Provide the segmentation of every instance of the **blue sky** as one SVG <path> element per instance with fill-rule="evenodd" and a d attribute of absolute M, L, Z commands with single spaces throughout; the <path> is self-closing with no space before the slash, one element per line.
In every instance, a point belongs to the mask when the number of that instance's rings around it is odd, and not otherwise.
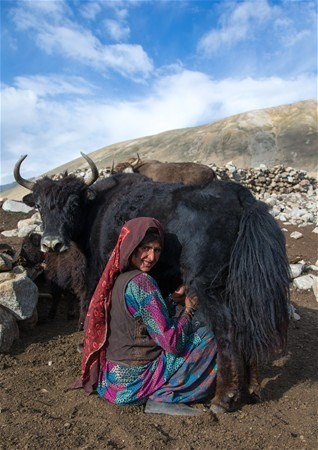
<path fill-rule="evenodd" d="M 14 164 L 21 154 L 29 154 L 22 171 L 24 177 L 37 176 L 48 170 L 78 157 L 81 151 L 87 153 L 111 144 L 172 129 L 201 125 L 241 112 L 317 98 L 317 1 L 287 0 L 200 1 L 166 0 L 137 1 L 31 0 L 1 0 L 1 184 L 11 183 Z"/>

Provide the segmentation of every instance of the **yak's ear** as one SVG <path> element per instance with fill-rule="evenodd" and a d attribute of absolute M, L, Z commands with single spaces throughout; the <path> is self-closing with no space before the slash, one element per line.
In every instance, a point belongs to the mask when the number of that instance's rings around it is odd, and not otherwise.
<path fill-rule="evenodd" d="M 22 198 L 23 204 L 24 202 L 27 206 L 34 207 L 35 205 L 35 203 L 34 198 L 32 193 L 26 195 Z"/>
<path fill-rule="evenodd" d="M 90 201 L 94 200 L 95 199 L 97 194 L 96 195 L 96 191 L 90 188 L 87 188 L 85 191 L 86 199 Z"/>
<path fill-rule="evenodd" d="M 31 233 L 29 236 L 32 244 L 35 246 L 40 247 L 41 239 L 41 235 L 38 233 Z"/>

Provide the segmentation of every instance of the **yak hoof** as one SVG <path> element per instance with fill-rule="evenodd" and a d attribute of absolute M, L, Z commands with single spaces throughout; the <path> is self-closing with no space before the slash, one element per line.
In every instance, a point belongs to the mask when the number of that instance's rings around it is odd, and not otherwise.
<path fill-rule="evenodd" d="M 249 392 L 246 396 L 246 402 L 249 404 L 254 404 L 261 403 L 262 399 L 260 393 L 254 392 L 250 393 Z"/>
<path fill-rule="evenodd" d="M 228 410 L 220 405 L 215 404 L 211 404 L 210 409 L 210 411 L 213 411 L 211 412 L 217 415 L 222 414 L 223 414 L 227 412 L 228 412 Z"/>
<path fill-rule="evenodd" d="M 82 354 L 83 350 L 83 343 L 79 343 L 77 346 L 77 352 L 81 354 Z"/>

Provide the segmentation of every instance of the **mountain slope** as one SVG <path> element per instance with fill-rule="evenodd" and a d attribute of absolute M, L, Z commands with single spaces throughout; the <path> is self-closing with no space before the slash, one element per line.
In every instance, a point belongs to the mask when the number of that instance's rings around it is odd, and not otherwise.
<path fill-rule="evenodd" d="M 313 172 L 317 169 L 318 132 L 317 125 L 317 101 L 309 100 L 287 105 L 244 113 L 229 117 L 206 125 L 190 128 L 173 130 L 154 135 L 114 144 L 95 151 L 89 154 L 99 167 L 112 164 L 113 159 L 117 162 L 136 156 L 137 151 L 142 158 L 158 159 L 164 161 L 200 161 L 206 164 L 215 163 L 221 166 L 231 160 L 239 167 L 255 167 L 262 163 L 269 165 L 282 164 Z M 85 162 L 80 157 L 67 165 L 69 169 L 84 166 Z M 61 169 L 56 168 L 48 173 L 55 173 Z"/>
<path fill-rule="evenodd" d="M 269 166 L 280 164 L 308 171 L 312 176 L 317 176 L 318 127 L 317 122 L 317 100 L 308 100 L 288 105 L 252 111 L 232 116 L 201 126 L 168 131 L 155 135 L 118 143 L 94 151 L 89 154 L 99 168 L 112 165 L 113 160 L 117 163 L 132 157 L 136 157 L 137 151 L 142 159 L 157 159 L 163 161 L 199 161 L 205 164 L 214 163 L 220 167 L 230 161 L 240 168 L 256 167 L 263 163 Z M 46 173 L 49 175 L 67 170 L 71 171 L 88 166 L 84 158 L 80 157 L 62 166 L 57 167 Z M 7 191 L 1 195 L 6 196 Z"/>

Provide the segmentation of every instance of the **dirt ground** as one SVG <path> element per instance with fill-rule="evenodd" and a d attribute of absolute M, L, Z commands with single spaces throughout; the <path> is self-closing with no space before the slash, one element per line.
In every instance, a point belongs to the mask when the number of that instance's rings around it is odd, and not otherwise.
<path fill-rule="evenodd" d="M 234 449 L 238 450 L 271 449 L 318 449 L 317 407 L 318 403 L 317 384 L 318 372 L 317 355 L 317 314 L 318 304 L 312 291 L 303 292 L 292 290 L 292 301 L 302 319 L 290 323 L 288 348 L 284 356 L 261 368 L 262 388 L 262 403 L 254 405 L 245 405 L 238 411 L 216 417 L 209 412 L 206 404 L 202 403 L 196 406 L 207 411 L 203 416 L 190 418 L 143 414 L 143 407 L 114 407 L 95 395 L 87 397 L 81 390 L 64 393 L 64 388 L 74 381 L 80 373 L 80 355 L 76 350 L 77 344 L 81 341 L 82 333 L 77 331 L 77 320 L 67 321 L 65 306 L 62 302 L 56 319 L 52 322 L 44 321 L 46 311 L 44 305 L 39 304 L 40 323 L 32 330 L 20 331 L 20 338 L 13 346 L 9 354 L 0 355 L 0 450 L 23 449 L 129 449 L 133 450 L 144 449 Z M 292 263 L 302 259 L 313 265 L 317 259 L 317 235 L 312 232 L 313 226 L 298 228 L 289 226 L 286 234 L 289 259 Z M 31 216 L 4 212 L 0 208 L 0 231 L 14 228 L 17 220 Z M 290 239 L 290 233 L 296 229 L 303 233 L 303 238 L 296 240 Z M 18 247 L 19 239 L 1 237 L 1 241 Z"/>

